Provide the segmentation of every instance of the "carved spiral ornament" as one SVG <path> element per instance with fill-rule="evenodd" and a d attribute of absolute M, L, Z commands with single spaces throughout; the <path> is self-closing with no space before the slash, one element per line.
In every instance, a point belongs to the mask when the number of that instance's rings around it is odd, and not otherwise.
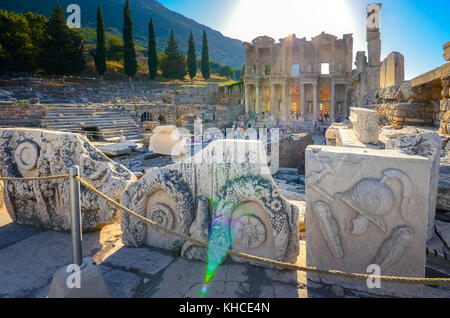
<path fill-rule="evenodd" d="M 382 183 L 377 180 L 368 179 L 360 182 L 352 188 L 350 192 L 353 203 L 360 209 L 357 210 L 364 210 L 372 213 L 379 216 L 383 216 L 389 213 L 393 207 L 394 201 L 394 197 L 392 192 L 386 185 Z"/>
<path fill-rule="evenodd" d="M 37 145 L 29 141 L 21 143 L 16 149 L 15 152 L 15 159 L 17 164 L 19 168 L 26 170 L 30 170 L 35 168 L 37 164 L 39 153 Z"/>
<path fill-rule="evenodd" d="M 149 218 L 153 221 L 162 226 L 169 229 L 172 229 L 174 224 L 174 218 L 172 210 L 168 207 L 164 205 L 160 204 L 156 204 L 158 205 L 153 206 L 149 214 Z M 156 228 L 154 229 L 158 232 L 162 232 L 163 231 L 157 228 Z"/>
<path fill-rule="evenodd" d="M 265 227 L 263 223 L 259 218 L 255 216 L 246 215 L 241 217 L 237 220 L 236 225 L 238 227 L 238 231 L 236 239 L 241 246 L 254 249 L 259 247 L 264 243 L 266 236 L 266 231 Z"/>

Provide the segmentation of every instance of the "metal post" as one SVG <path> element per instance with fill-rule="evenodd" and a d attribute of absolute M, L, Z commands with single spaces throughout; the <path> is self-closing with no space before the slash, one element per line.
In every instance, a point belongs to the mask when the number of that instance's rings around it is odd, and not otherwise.
<path fill-rule="evenodd" d="M 82 230 L 81 213 L 80 190 L 80 182 L 74 178 L 79 175 L 79 167 L 74 165 L 74 166 L 69 167 L 69 176 L 70 196 L 71 218 L 71 233 L 72 237 L 73 259 L 73 264 L 81 266 L 82 264 Z"/>

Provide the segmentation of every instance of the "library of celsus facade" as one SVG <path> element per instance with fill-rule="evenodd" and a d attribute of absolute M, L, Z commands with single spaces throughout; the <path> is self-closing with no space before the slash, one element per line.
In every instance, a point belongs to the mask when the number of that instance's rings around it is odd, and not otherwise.
<path fill-rule="evenodd" d="M 245 90 L 245 108 L 248 115 L 252 118 L 262 113 L 269 114 L 276 120 L 303 119 L 307 120 L 317 119 L 320 115 L 329 116 L 331 121 L 338 121 L 347 118 L 349 114 L 349 107 L 351 103 L 353 46 L 353 34 L 346 34 L 340 39 L 334 36 L 323 32 L 309 41 L 304 38 L 297 38 L 294 34 L 282 39 L 277 44 L 273 38 L 265 36 L 258 37 L 250 43 L 245 43 L 245 63 L 246 67 L 244 80 Z"/>

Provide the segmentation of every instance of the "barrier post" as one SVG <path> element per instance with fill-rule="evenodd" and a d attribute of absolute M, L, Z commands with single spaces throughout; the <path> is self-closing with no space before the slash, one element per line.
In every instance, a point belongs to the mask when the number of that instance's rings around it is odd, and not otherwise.
<path fill-rule="evenodd" d="M 74 166 L 69 167 L 69 187 L 70 191 L 71 231 L 72 240 L 73 256 L 73 264 L 80 266 L 82 265 L 82 229 L 81 212 L 80 189 L 80 182 L 74 178 L 79 175 L 79 167 L 74 165 Z"/>

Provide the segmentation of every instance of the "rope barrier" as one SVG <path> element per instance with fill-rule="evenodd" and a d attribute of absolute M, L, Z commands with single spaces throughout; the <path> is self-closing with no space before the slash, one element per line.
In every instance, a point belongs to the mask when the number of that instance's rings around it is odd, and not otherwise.
<path fill-rule="evenodd" d="M 0 181 L 41 181 L 57 179 L 64 179 L 69 178 L 69 174 L 63 174 L 61 175 L 48 176 L 40 177 L 31 177 L 25 178 L 5 177 L 0 177 Z"/>
<path fill-rule="evenodd" d="M 339 277 L 344 278 L 349 278 L 358 280 L 377 279 L 393 283 L 414 284 L 437 285 L 450 285 L 450 278 L 419 278 L 388 276 L 382 276 L 353 273 L 348 273 L 336 270 L 323 270 L 312 267 L 301 266 L 296 264 L 278 261 L 234 251 L 230 250 L 226 250 L 226 252 L 229 256 L 233 256 L 270 265 L 287 269 Z M 156 228 L 200 247 L 206 248 L 209 247 L 225 250 L 223 247 L 210 244 L 209 243 L 197 240 L 185 235 L 164 227 L 153 221 L 129 209 L 101 192 L 78 176 L 73 177 L 80 182 L 86 188 L 122 210 L 132 215 Z"/>
<path fill-rule="evenodd" d="M 225 251 L 227 255 L 258 262 L 263 264 L 270 265 L 280 268 L 326 275 L 359 280 L 378 279 L 388 282 L 394 283 L 413 284 L 436 285 L 450 285 L 450 278 L 418 278 L 390 276 L 381 276 L 365 274 L 352 273 L 348 273 L 336 270 L 323 270 L 313 267 L 301 266 L 296 264 L 278 261 L 226 249 L 222 247 L 198 240 L 183 234 L 164 227 L 153 221 L 129 209 L 101 192 L 78 176 L 73 177 L 78 181 L 87 189 L 114 205 L 120 209 L 160 230 L 200 247 L 206 248 L 210 247 L 223 250 Z M 7 177 L 0 177 L 0 181 L 40 181 L 69 178 L 68 174 L 39 177 L 19 178 Z"/>

